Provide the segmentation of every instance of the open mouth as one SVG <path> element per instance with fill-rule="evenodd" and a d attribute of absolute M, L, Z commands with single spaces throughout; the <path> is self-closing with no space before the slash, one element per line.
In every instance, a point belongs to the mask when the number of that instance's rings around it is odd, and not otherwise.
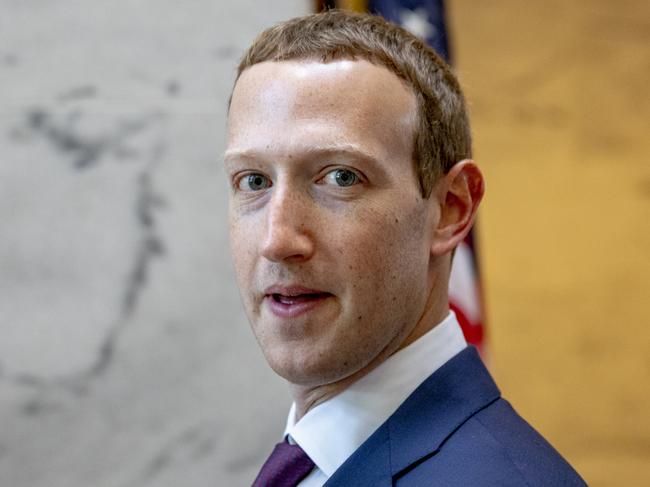
<path fill-rule="evenodd" d="M 332 295 L 329 293 L 307 293 L 295 295 L 285 295 L 277 293 L 274 293 L 270 295 L 273 300 L 277 303 L 290 306 L 291 305 L 295 305 L 325 298 Z"/>
<path fill-rule="evenodd" d="M 298 287 L 287 287 L 285 288 L 267 290 L 266 298 L 265 300 L 271 313 L 283 319 L 291 318 L 295 318 L 305 313 L 313 311 L 328 302 L 328 299 L 334 296 L 332 293 Z"/>

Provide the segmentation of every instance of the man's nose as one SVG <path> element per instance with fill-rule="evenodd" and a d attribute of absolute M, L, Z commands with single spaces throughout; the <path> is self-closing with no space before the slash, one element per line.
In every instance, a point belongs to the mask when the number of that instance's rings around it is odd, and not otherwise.
<path fill-rule="evenodd" d="M 313 235 L 309 229 L 314 227 L 308 222 L 316 216 L 310 214 L 309 205 L 305 198 L 287 189 L 281 189 L 273 194 L 267 205 L 266 230 L 262 244 L 262 255 L 269 260 L 276 262 L 289 261 L 299 262 L 309 260 L 314 253 L 314 244 Z"/>

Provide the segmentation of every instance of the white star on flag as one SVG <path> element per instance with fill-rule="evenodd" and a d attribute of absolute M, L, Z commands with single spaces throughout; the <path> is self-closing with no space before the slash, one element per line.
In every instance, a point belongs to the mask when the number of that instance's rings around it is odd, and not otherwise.
<path fill-rule="evenodd" d="M 436 31 L 436 27 L 430 23 L 427 10 L 421 7 L 414 10 L 402 9 L 399 14 L 401 25 L 415 35 L 425 40 L 434 35 Z"/>

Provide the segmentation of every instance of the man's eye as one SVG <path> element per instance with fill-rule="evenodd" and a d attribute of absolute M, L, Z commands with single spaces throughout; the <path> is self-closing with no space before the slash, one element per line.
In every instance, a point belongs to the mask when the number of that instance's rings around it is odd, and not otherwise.
<path fill-rule="evenodd" d="M 360 182 L 359 176 L 354 172 L 348 169 L 343 169 L 339 168 L 331 171 L 327 173 L 324 179 L 326 183 L 330 184 L 334 184 L 341 187 L 346 187 L 351 186 Z"/>
<path fill-rule="evenodd" d="M 244 191 L 259 191 L 267 188 L 271 186 L 271 182 L 269 178 L 261 174 L 257 173 L 251 173 L 241 178 L 238 183 L 238 189 Z"/>

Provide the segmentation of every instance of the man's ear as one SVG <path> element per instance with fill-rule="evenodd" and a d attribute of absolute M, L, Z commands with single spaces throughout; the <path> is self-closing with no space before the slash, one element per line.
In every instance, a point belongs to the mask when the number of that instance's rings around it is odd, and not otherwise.
<path fill-rule="evenodd" d="M 484 178 L 478 167 L 473 160 L 468 159 L 459 162 L 453 166 L 447 174 L 443 175 L 434 188 L 434 197 L 438 200 L 440 207 L 440 217 L 435 231 L 431 250 L 432 254 L 440 256 L 452 251 L 465 237 L 469 232 L 474 221 L 478 207 L 484 193 Z"/>

